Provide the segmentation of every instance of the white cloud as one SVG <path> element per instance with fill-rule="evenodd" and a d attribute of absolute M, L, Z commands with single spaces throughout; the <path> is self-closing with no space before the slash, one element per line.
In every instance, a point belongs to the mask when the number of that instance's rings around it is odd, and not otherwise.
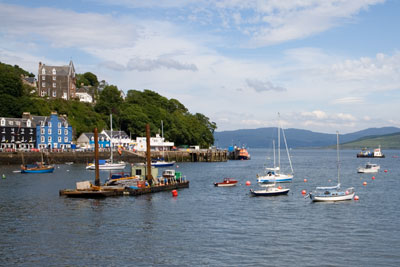
<path fill-rule="evenodd" d="M 360 97 L 343 97 L 345 98 L 340 98 L 333 101 L 334 104 L 360 104 L 364 103 L 364 98 Z"/>

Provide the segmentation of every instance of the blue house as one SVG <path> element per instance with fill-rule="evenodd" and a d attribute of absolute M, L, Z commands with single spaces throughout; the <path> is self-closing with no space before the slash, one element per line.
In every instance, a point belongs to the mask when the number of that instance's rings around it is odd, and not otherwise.
<path fill-rule="evenodd" d="M 52 112 L 50 116 L 31 116 L 36 125 L 36 148 L 42 149 L 43 148 L 49 148 L 66 149 L 71 148 L 72 136 L 72 126 L 69 125 L 66 115 L 58 116 L 56 112 Z"/>

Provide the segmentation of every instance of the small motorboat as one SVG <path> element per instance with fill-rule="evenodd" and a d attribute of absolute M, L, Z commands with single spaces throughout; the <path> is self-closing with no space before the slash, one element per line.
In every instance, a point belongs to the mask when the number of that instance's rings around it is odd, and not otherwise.
<path fill-rule="evenodd" d="M 377 173 L 379 171 L 380 167 L 378 164 L 368 163 L 367 163 L 365 167 L 359 167 L 358 169 L 358 173 Z"/>
<path fill-rule="evenodd" d="M 254 196 L 270 196 L 287 195 L 290 190 L 289 188 L 283 188 L 280 186 L 276 187 L 276 185 L 274 184 L 270 184 L 266 185 L 261 185 L 261 186 L 266 188 L 264 189 L 256 190 L 250 189 L 250 193 Z"/>
<path fill-rule="evenodd" d="M 215 186 L 220 187 L 226 187 L 237 186 L 235 185 L 239 182 L 238 181 L 232 178 L 224 178 L 223 182 L 215 183 L 214 184 Z"/>

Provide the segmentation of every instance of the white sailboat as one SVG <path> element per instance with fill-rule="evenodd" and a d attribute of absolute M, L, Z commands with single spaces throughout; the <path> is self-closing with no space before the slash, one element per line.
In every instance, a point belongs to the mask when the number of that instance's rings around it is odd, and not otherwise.
<path fill-rule="evenodd" d="M 341 187 L 340 180 L 340 171 L 339 148 L 339 135 L 337 131 L 337 178 L 338 182 L 336 186 L 320 187 L 316 187 L 316 191 L 309 193 L 309 195 L 310 199 L 314 202 L 331 202 L 349 200 L 353 199 L 355 192 L 353 187 L 349 188 L 345 190 L 341 190 L 340 185 Z"/>
<path fill-rule="evenodd" d="M 113 157 L 113 150 L 112 137 L 113 139 L 112 132 L 112 114 L 110 114 L 110 132 L 111 130 L 110 139 L 110 146 L 111 152 L 110 159 L 103 161 L 99 161 L 99 170 L 121 170 L 125 168 L 126 164 L 124 161 L 119 161 L 115 163 L 114 164 Z M 91 163 L 87 165 L 86 169 L 93 170 L 95 170 L 95 164 Z"/>
<path fill-rule="evenodd" d="M 284 129 L 281 127 L 279 119 L 278 129 L 278 165 L 276 168 L 275 163 L 275 145 L 273 146 L 274 150 L 274 167 L 272 168 L 267 168 L 265 169 L 266 173 L 262 175 L 258 175 L 257 181 L 260 183 L 291 182 L 293 178 L 293 173 L 294 173 L 293 169 L 290 155 L 285 136 Z M 287 174 L 281 172 L 281 168 L 280 143 L 281 143 L 280 138 L 280 132 L 282 129 L 282 133 L 285 145 L 291 171 L 291 173 Z M 280 114 L 278 112 L 278 116 L 280 120 Z"/>

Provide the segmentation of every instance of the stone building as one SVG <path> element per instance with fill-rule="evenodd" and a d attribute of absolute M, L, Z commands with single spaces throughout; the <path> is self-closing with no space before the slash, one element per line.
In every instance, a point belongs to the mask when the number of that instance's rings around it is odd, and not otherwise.
<path fill-rule="evenodd" d="M 74 66 L 71 60 L 68 66 L 48 66 L 39 62 L 38 77 L 38 86 L 37 88 L 39 96 L 53 98 L 62 98 L 66 100 L 69 100 L 76 97 L 76 78 Z"/>

